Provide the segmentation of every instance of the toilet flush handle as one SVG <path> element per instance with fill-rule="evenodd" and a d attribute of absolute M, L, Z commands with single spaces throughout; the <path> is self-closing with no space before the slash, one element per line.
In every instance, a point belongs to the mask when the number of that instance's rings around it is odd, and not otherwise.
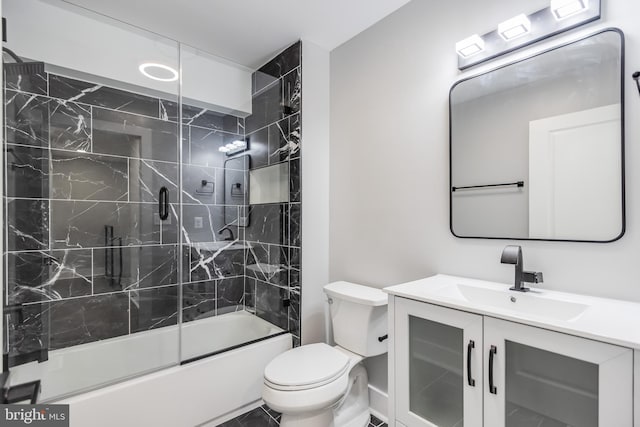
<path fill-rule="evenodd" d="M 378 341 L 381 342 L 386 341 L 384 340 L 388 339 L 388 334 L 386 334 L 380 337 L 378 337 Z"/>

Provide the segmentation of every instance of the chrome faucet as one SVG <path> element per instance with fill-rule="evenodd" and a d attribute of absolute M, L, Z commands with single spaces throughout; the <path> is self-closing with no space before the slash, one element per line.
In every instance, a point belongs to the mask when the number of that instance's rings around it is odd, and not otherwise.
<path fill-rule="evenodd" d="M 522 292 L 528 292 L 530 289 L 522 285 L 525 283 L 543 283 L 543 276 L 542 272 L 533 272 L 523 271 L 523 261 L 522 248 L 519 246 L 513 245 L 507 245 L 504 249 L 501 256 L 501 263 L 506 264 L 515 264 L 515 275 L 514 286 L 510 288 L 510 290 Z"/>

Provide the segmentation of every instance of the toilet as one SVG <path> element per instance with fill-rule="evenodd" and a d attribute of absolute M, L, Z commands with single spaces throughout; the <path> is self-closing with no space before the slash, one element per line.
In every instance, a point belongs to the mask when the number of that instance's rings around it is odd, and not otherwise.
<path fill-rule="evenodd" d="M 279 355 L 265 367 L 262 397 L 268 406 L 282 414 L 280 427 L 364 427 L 368 425 L 370 416 L 369 408 L 367 372 L 362 362 L 365 358 L 387 353 L 387 295 L 378 289 L 346 282 L 334 282 L 324 287 L 324 291 L 328 296 L 335 346 L 319 343 L 300 346 Z"/>

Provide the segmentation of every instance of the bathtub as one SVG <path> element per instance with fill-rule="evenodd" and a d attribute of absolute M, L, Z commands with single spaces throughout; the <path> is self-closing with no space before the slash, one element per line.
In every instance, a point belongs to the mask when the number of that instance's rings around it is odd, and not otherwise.
<path fill-rule="evenodd" d="M 11 384 L 18 384 L 29 381 L 40 379 L 42 387 L 40 401 L 45 402 L 104 386 L 129 378 L 176 366 L 179 360 L 185 363 L 275 335 L 285 334 L 291 342 L 290 335 L 268 322 L 246 311 L 237 311 L 218 316 L 193 321 L 183 324 L 181 337 L 178 325 L 75 346 L 63 349 L 50 351 L 48 361 L 41 363 L 34 362 L 16 367 L 11 369 Z M 239 348 L 239 353 L 252 350 Z M 267 364 L 272 357 L 265 356 Z"/>

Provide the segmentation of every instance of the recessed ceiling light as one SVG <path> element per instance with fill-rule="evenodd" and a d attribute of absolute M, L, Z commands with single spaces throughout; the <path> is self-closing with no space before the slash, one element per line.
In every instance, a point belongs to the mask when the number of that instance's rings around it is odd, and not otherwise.
<path fill-rule="evenodd" d="M 164 82 L 170 82 L 178 80 L 180 74 L 175 69 L 169 66 L 163 64 L 155 63 L 144 63 L 139 66 L 139 71 L 145 76 L 151 79 Z"/>
<path fill-rule="evenodd" d="M 485 44 L 484 40 L 476 34 L 463 40 L 456 43 L 456 50 L 458 54 L 463 58 L 467 58 L 472 56 L 484 50 Z"/>
<path fill-rule="evenodd" d="M 584 11 L 588 9 L 589 5 L 589 0 L 551 0 L 550 8 L 556 20 L 561 20 L 569 17 Z"/>
<path fill-rule="evenodd" d="M 515 39 L 524 35 L 530 32 L 531 28 L 531 23 L 529 19 L 526 15 L 521 14 L 504 22 L 499 24 L 498 29 L 498 33 L 505 41 L 509 41 Z"/>

